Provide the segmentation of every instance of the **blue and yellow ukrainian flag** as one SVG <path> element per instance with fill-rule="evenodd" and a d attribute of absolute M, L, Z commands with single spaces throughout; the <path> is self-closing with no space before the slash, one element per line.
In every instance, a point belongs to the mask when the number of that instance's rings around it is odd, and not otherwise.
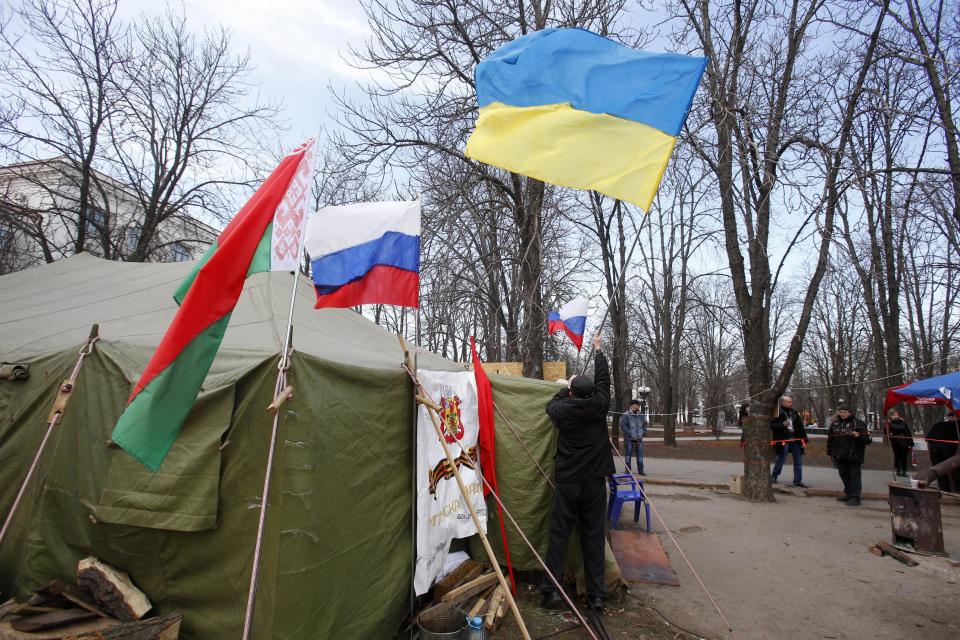
<path fill-rule="evenodd" d="M 469 157 L 506 170 L 562 186 L 595 190 L 649 210 L 706 65 L 706 59 L 678 54 L 650 53 L 632 49 L 583 29 L 549 29 L 530 33 L 500 47 L 476 67 L 475 75 L 480 114 L 465 151 Z"/>

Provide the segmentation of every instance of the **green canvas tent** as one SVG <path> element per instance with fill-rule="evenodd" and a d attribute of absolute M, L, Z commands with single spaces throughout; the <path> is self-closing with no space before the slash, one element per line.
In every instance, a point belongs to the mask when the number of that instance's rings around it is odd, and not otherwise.
<path fill-rule="evenodd" d="M 91 554 L 129 573 L 161 613 L 184 612 L 183 638 L 239 637 L 242 624 L 271 423 L 264 409 L 271 399 L 286 324 L 291 276 L 285 273 L 256 274 L 248 280 L 215 363 L 175 445 L 157 474 L 148 472 L 123 451 L 106 446 L 126 398 L 174 314 L 173 291 L 193 264 L 114 263 L 82 255 L 0 278 L 0 362 L 30 365 L 26 380 L 0 380 L 0 517 L 5 516 L 42 436 L 56 389 L 71 369 L 92 324 L 99 323 L 101 339 L 84 366 L 62 424 L 57 427 L 11 532 L 0 548 L 0 593 L 21 596 L 53 579 L 73 577 L 78 560 Z M 296 397 L 283 410 L 254 623 L 256 638 L 390 638 L 407 613 L 411 568 L 412 387 L 399 366 L 402 356 L 396 337 L 350 310 L 314 310 L 311 284 L 302 279 L 295 315 L 292 379 Z M 551 490 L 515 436 L 497 416 L 497 469 L 503 499 L 542 554 L 545 550 Z M 555 434 L 542 408 L 556 388 L 552 383 L 492 376 L 495 400 L 543 468 L 551 473 Z M 519 570 L 540 568 L 517 535 L 510 534 L 512 559 Z M 461 365 L 421 351 L 418 364 L 423 369 L 462 370 Z M 490 537 L 499 554 L 499 525 L 491 502 Z"/>

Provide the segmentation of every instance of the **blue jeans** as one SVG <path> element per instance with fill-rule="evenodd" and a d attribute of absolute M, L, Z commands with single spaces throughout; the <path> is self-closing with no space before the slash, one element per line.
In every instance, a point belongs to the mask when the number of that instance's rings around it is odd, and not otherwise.
<path fill-rule="evenodd" d="M 625 440 L 626 448 L 626 453 L 625 457 L 627 469 L 631 469 L 631 462 L 634 452 L 636 453 L 637 465 L 637 473 L 644 474 L 643 455 L 643 440 L 632 440 L 628 438 Z"/>
<path fill-rule="evenodd" d="M 782 452 L 777 457 L 775 461 L 772 473 L 773 479 L 776 479 L 780 474 L 784 465 L 787 453 L 790 452 L 793 462 L 794 485 L 802 482 L 802 459 L 803 451 L 802 442 L 798 441 L 790 442 L 784 443 Z"/>

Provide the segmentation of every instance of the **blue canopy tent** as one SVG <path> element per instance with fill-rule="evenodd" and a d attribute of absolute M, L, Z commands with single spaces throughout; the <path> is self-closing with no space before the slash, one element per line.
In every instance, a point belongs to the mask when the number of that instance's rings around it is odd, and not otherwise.
<path fill-rule="evenodd" d="M 883 410 L 888 411 L 891 407 L 900 402 L 918 405 L 930 405 L 943 404 L 960 417 L 960 370 L 950 373 L 908 383 L 888 390 Z"/>

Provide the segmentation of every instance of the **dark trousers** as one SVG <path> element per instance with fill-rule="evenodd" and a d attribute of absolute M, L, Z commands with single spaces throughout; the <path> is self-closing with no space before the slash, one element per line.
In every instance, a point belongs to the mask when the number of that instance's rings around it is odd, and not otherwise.
<path fill-rule="evenodd" d="M 896 473 L 900 475 L 906 475 L 908 467 L 910 449 L 906 447 L 893 446 L 892 449 L 894 457 L 895 469 Z"/>
<path fill-rule="evenodd" d="M 604 575 L 605 561 L 604 536 L 607 492 L 605 478 L 579 482 L 557 483 L 551 516 L 549 544 L 546 563 L 551 573 L 562 585 L 564 565 L 571 530 L 576 524 L 579 535 L 587 588 L 587 595 L 591 597 L 606 597 Z M 546 575 L 540 589 L 544 594 L 556 591 L 553 584 Z"/>
<path fill-rule="evenodd" d="M 643 452 L 643 440 L 633 440 L 628 438 L 625 440 L 626 448 L 626 453 L 625 457 L 626 463 L 626 467 L 629 471 L 631 468 L 631 459 L 635 454 L 637 462 L 637 472 L 640 474 L 644 474 Z"/>
<path fill-rule="evenodd" d="M 862 463 L 843 460 L 837 460 L 837 466 L 841 480 L 842 480 L 845 494 L 852 498 L 859 498 L 861 493 L 861 471 Z"/>
<path fill-rule="evenodd" d="M 929 455 L 931 460 L 931 464 L 935 465 L 955 455 L 957 451 L 957 445 L 944 443 L 929 443 Z M 960 469 L 950 474 L 946 474 L 938 478 L 938 482 L 939 488 L 943 491 L 960 491 Z"/>
<path fill-rule="evenodd" d="M 781 472 L 788 452 L 791 454 L 793 463 L 793 480 L 794 484 L 798 484 L 802 482 L 802 463 L 803 449 L 802 442 L 798 441 L 784 443 L 782 451 L 777 455 L 772 472 L 773 479 L 777 479 Z"/>

